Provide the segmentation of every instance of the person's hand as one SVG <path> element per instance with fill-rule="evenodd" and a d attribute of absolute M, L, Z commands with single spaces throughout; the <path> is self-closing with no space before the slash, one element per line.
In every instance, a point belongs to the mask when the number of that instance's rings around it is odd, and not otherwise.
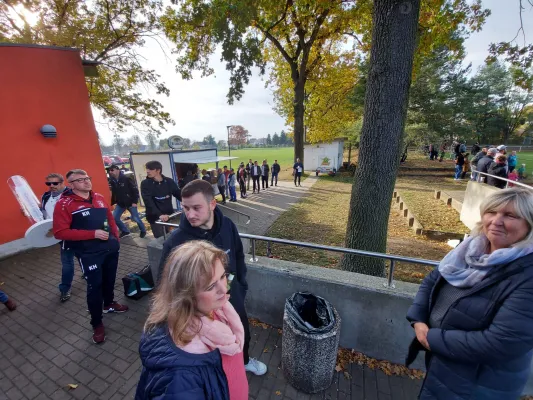
<path fill-rule="evenodd" d="M 134 205 L 133 203 L 131 207 L 135 207 L 136 209 L 137 205 L 135 202 Z"/>
<path fill-rule="evenodd" d="M 108 240 L 109 238 L 109 233 L 103 230 L 98 229 L 98 230 L 95 231 L 95 238 L 97 239 L 104 240 Z"/>
<path fill-rule="evenodd" d="M 427 336 L 429 329 L 429 328 L 426 324 L 421 322 L 418 322 L 413 325 L 417 339 L 426 349 L 430 350 L 430 348 L 429 344 L 427 340 Z"/>
<path fill-rule="evenodd" d="M 46 234 L 45 236 L 50 238 L 54 236 L 53 229 L 50 229 Z"/>
<path fill-rule="evenodd" d="M 167 215 L 161 215 L 159 218 L 161 221 L 166 222 L 169 220 L 169 216 Z"/>

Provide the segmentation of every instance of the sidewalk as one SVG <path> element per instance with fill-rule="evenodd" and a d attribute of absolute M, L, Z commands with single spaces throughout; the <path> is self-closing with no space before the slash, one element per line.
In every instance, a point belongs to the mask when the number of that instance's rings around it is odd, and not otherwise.
<path fill-rule="evenodd" d="M 3 306 L 0 310 L 0 394 L 0 399 L 16 400 L 21 399 L 133 399 L 141 368 L 138 352 L 138 343 L 147 314 L 149 301 L 147 297 L 137 301 L 123 299 L 121 277 L 130 272 L 138 270 L 147 264 L 147 251 L 130 238 L 122 243 L 116 287 L 116 299 L 130 306 L 130 312 L 116 315 L 103 315 L 108 340 L 102 345 L 92 344 L 89 317 L 86 311 L 85 284 L 78 269 L 74 281 L 71 300 L 63 304 L 59 302 L 57 286 L 60 275 L 59 247 L 38 249 L 0 261 L 0 287 L 18 303 L 17 311 L 9 312 Z M 277 329 L 271 328 L 252 327 L 251 355 L 269 365 L 269 373 L 264 377 L 249 376 L 250 398 L 255 400 L 278 399 L 338 399 L 409 400 L 414 399 L 421 381 L 391 376 L 352 364 L 349 379 L 338 372 L 332 385 L 326 392 L 310 396 L 299 392 L 286 383 L 281 370 L 281 335 Z M 74 389 L 68 389 L 69 384 L 79 385 Z"/>

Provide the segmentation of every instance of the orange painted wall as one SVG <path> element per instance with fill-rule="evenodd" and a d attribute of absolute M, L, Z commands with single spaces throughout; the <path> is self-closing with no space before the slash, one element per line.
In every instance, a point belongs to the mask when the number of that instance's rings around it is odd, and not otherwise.
<path fill-rule="evenodd" d="M 43 47 L 22 47 L 4 46 L 0 45 L 0 144 L 0 226 L 0 245 L 21 238 L 31 223 L 22 214 L 18 203 L 7 184 L 7 179 L 13 175 L 23 175 L 39 198 L 48 189 L 44 184 L 46 175 L 54 171 L 65 175 L 68 170 L 75 168 L 85 169 L 92 178 L 94 190 L 107 196 L 109 201 L 109 191 L 88 96 L 82 64 L 78 51 L 67 49 L 55 49 Z M 52 124 L 57 129 L 57 138 L 45 139 L 39 131 L 44 124 Z"/>

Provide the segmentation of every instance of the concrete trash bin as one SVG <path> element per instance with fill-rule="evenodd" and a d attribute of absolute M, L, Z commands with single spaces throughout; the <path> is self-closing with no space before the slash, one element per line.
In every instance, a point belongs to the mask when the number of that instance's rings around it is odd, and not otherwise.
<path fill-rule="evenodd" d="M 341 320 L 337 311 L 323 299 L 317 296 L 331 308 L 331 314 L 334 319 L 328 332 L 308 333 L 301 329 L 298 322 L 294 318 L 294 314 L 287 310 L 288 303 L 291 298 L 287 299 L 285 307 L 283 322 L 282 349 L 282 370 L 288 382 L 296 389 L 309 393 L 316 393 L 326 389 L 331 385 L 335 370 L 340 334 Z"/>

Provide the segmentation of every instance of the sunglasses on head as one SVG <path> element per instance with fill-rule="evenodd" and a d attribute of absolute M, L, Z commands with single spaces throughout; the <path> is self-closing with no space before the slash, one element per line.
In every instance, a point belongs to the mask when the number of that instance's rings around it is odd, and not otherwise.
<path fill-rule="evenodd" d="M 61 184 L 61 182 L 45 182 L 45 185 L 50 186 L 56 186 Z"/>

